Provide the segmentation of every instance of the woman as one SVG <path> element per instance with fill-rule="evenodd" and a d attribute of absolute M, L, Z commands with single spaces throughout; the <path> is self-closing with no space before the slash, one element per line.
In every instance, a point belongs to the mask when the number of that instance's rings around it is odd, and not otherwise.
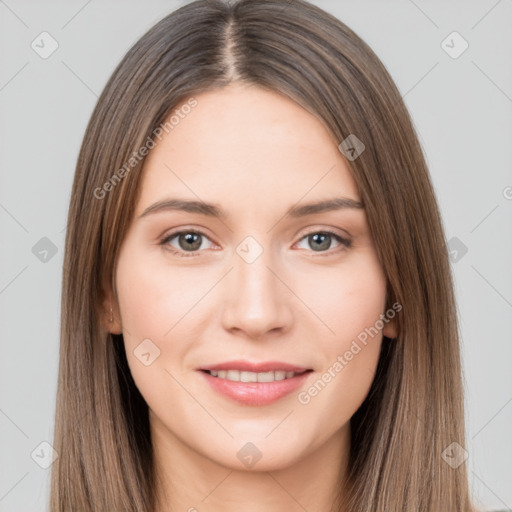
<path fill-rule="evenodd" d="M 78 160 L 69 213 L 64 266 L 60 368 L 54 446 L 60 456 L 52 467 L 51 512 L 80 511 L 260 510 L 473 512 L 467 482 L 461 366 L 454 294 L 441 219 L 427 169 L 410 117 L 392 79 L 371 49 L 343 23 L 306 1 L 243 0 L 233 3 L 199 0 L 180 8 L 156 24 L 127 53 L 108 82 L 91 117 Z"/>

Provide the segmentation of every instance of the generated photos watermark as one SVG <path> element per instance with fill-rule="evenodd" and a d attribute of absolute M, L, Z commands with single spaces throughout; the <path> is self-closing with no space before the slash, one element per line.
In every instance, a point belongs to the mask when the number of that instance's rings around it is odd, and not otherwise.
<path fill-rule="evenodd" d="M 395 317 L 398 312 L 402 310 L 402 305 L 396 302 L 383 314 L 381 314 L 379 319 L 370 327 L 358 334 L 357 338 L 353 340 L 349 349 L 345 351 L 342 355 L 338 355 L 335 362 L 325 370 L 319 378 L 306 390 L 300 392 L 297 397 L 300 404 L 306 405 L 326 387 L 349 363 L 367 344 L 369 340 L 378 335 L 386 324 Z"/>
<path fill-rule="evenodd" d="M 140 162 L 147 156 L 150 150 L 157 146 L 157 142 L 153 139 L 157 138 L 160 142 L 164 133 L 168 134 L 191 112 L 192 108 L 197 107 L 198 101 L 194 98 L 190 98 L 187 103 L 176 109 L 166 122 L 159 125 L 146 140 L 142 146 L 138 150 L 133 152 L 131 156 L 124 165 L 120 168 L 100 187 L 95 188 L 93 194 L 98 199 L 102 199 L 119 184 L 124 177 Z"/>

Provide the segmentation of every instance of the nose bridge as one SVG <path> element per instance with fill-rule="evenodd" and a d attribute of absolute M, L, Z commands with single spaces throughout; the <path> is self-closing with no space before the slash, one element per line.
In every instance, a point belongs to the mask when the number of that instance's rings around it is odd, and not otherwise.
<path fill-rule="evenodd" d="M 234 277 L 236 281 L 236 285 L 239 289 L 237 295 L 241 299 L 248 300 L 257 304 L 262 301 L 275 300 L 275 296 L 278 292 L 276 284 L 276 279 L 274 275 L 269 269 L 278 266 L 271 247 L 268 236 L 263 240 L 261 235 L 258 239 L 251 235 L 249 235 L 237 246 L 236 251 Z"/>
<path fill-rule="evenodd" d="M 279 274 L 278 268 L 280 267 L 278 258 L 270 246 L 269 237 L 261 237 L 247 236 L 236 248 L 236 253 L 233 258 L 233 270 L 230 274 L 229 283 L 229 290 L 230 300 L 226 301 L 226 307 L 224 313 L 225 327 L 230 328 L 238 327 L 254 336 L 279 327 L 284 327 L 291 317 L 287 299 L 285 295 L 287 290 L 274 273 Z"/>

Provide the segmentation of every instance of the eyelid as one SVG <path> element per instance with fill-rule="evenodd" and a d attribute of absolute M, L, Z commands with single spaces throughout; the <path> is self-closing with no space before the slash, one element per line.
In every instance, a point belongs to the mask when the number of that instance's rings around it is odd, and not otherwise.
<path fill-rule="evenodd" d="M 297 236 L 300 236 L 300 241 L 306 236 L 311 234 L 320 233 L 326 233 L 338 236 L 344 240 L 351 241 L 353 237 L 348 231 L 339 228 L 329 227 L 322 227 L 322 225 L 314 224 L 302 229 Z"/>

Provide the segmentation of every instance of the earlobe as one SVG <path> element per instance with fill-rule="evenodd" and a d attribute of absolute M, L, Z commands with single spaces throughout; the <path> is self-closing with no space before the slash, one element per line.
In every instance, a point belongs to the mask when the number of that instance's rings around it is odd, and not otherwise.
<path fill-rule="evenodd" d="M 397 338 L 398 334 L 397 325 L 396 326 L 396 321 L 397 320 L 393 319 L 388 321 L 385 325 L 383 329 L 383 335 L 387 337 L 388 338 L 393 339 Z"/>
<path fill-rule="evenodd" d="M 113 334 L 122 334 L 122 324 L 121 326 L 119 311 L 110 291 L 108 291 L 104 294 L 104 298 L 102 312 L 102 322 L 105 327 L 107 331 Z"/>
<path fill-rule="evenodd" d="M 105 323 L 109 332 L 113 334 L 122 334 L 122 327 L 120 322 L 118 319 L 117 308 L 110 306 L 106 307 L 108 308 L 104 308 L 106 311 L 104 315 L 105 319 Z"/>
<path fill-rule="evenodd" d="M 386 297 L 385 301 L 386 307 L 385 311 L 381 317 L 383 321 L 384 325 L 382 329 L 383 335 L 389 339 L 396 339 L 398 336 L 397 313 L 403 308 L 396 308 L 397 302 L 390 306 L 390 289 L 388 288 L 386 292 Z"/>

